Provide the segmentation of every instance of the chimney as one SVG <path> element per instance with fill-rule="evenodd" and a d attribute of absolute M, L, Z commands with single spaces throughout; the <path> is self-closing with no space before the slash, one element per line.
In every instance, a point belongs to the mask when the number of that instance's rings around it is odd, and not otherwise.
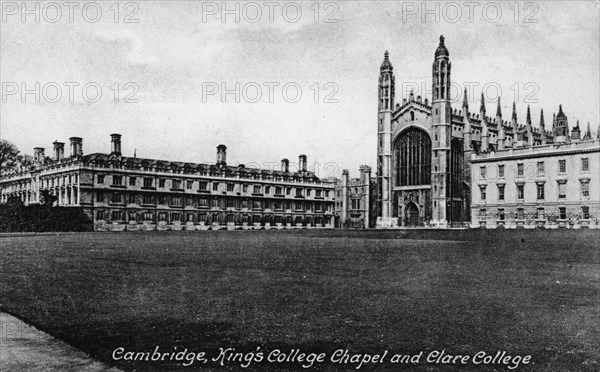
<path fill-rule="evenodd" d="M 115 133 L 110 135 L 111 137 L 111 155 L 115 155 L 120 156 L 121 154 L 121 135 Z"/>
<path fill-rule="evenodd" d="M 71 157 L 79 157 L 83 155 L 82 146 L 82 138 L 78 137 L 71 137 L 70 140 L 71 153 Z"/>
<path fill-rule="evenodd" d="M 62 161 L 64 157 L 64 145 L 66 145 L 62 142 L 55 141 L 53 142 L 54 148 L 54 160 L 58 162 L 58 161 Z"/>
<path fill-rule="evenodd" d="M 286 172 L 286 173 L 289 172 L 289 160 L 286 158 L 285 158 L 281 160 L 281 171 Z"/>
<path fill-rule="evenodd" d="M 39 147 L 35 147 L 34 150 L 34 161 L 39 164 L 43 164 L 45 159 L 45 148 Z"/>
<path fill-rule="evenodd" d="M 222 166 L 226 166 L 226 146 L 222 144 L 221 143 L 218 147 L 217 145 L 217 165 Z"/>
<path fill-rule="evenodd" d="M 299 156 L 299 171 L 302 172 L 306 172 L 307 170 L 307 156 L 303 154 Z"/>

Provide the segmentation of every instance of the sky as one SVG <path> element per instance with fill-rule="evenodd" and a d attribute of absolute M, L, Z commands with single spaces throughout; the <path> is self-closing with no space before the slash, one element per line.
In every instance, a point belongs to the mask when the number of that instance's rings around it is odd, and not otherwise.
<path fill-rule="evenodd" d="M 516 101 L 520 123 L 524 121 L 528 104 L 536 126 L 542 109 L 548 124 L 561 103 L 572 127 L 579 119 L 583 131 L 589 122 L 595 135 L 600 121 L 600 26 L 598 1 L 491 2 L 331 1 L 265 2 L 157 1 L 81 2 L 68 6 L 63 2 L 27 2 L 2 0 L 1 4 L 0 43 L 0 79 L 3 85 L 0 106 L 0 137 L 16 144 L 23 153 L 33 153 L 33 147 L 44 147 L 51 156 L 53 140 L 69 143 L 69 136 L 83 137 L 84 153 L 110 152 L 110 133 L 122 133 L 123 155 L 191 162 L 215 162 L 217 144 L 227 144 L 227 163 L 271 167 L 285 157 L 296 163 L 299 154 L 307 154 L 309 166 L 321 177 L 339 176 L 344 168 L 357 177 L 359 164 L 374 165 L 376 158 L 377 83 L 384 52 L 388 49 L 396 78 L 396 101 L 413 89 L 417 95 L 430 96 L 432 58 L 443 33 L 452 63 L 453 90 L 457 98 L 452 107 L 460 109 L 463 88 L 469 88 L 471 111 L 478 111 L 482 91 L 485 95 L 488 113 L 494 113 L 498 94 L 506 117 L 510 117 L 512 102 Z"/>

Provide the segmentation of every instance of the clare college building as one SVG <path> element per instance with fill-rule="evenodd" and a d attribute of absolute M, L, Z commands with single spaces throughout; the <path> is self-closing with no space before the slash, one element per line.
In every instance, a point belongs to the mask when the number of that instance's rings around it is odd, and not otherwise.
<path fill-rule="evenodd" d="M 469 106 L 466 91 L 461 109 L 452 108 L 450 103 L 451 65 L 449 53 L 442 35 L 434 56 L 432 72 L 432 101 L 411 94 L 396 104 L 394 71 L 387 51 L 380 69 L 379 86 L 378 121 L 376 227 L 383 228 L 402 226 L 460 227 L 503 227 L 512 228 L 597 227 L 600 216 L 600 133 L 592 135 L 589 122 L 584 130 L 578 123 L 570 129 L 567 116 L 560 105 L 547 127 L 543 110 L 534 119 L 528 106 L 524 122 L 518 117 L 515 103 L 509 116 L 502 112 L 499 98 L 495 115 L 488 113 L 483 96 L 477 114 Z"/>
<path fill-rule="evenodd" d="M 320 181 L 313 172 L 307 170 L 307 157 L 300 154 L 297 169 L 291 172 L 289 160 L 283 159 L 279 170 L 249 168 L 241 164 L 234 166 L 226 165 L 226 146 L 218 145 L 216 163 L 206 164 L 178 162 L 121 156 L 121 135 L 111 134 L 111 153 L 83 154 L 82 138 L 70 137 L 71 156 L 64 156 L 64 143 L 54 142 L 53 157 L 46 157 L 44 148 L 34 148 L 34 165 L 21 171 L 5 174 L 0 178 L 1 202 L 5 202 L 11 197 L 18 197 L 26 204 L 44 203 L 43 195 L 51 195 L 58 206 L 81 207 L 94 223 L 94 229 L 98 231 L 173 230 L 320 228 L 333 227 L 334 185 Z"/>

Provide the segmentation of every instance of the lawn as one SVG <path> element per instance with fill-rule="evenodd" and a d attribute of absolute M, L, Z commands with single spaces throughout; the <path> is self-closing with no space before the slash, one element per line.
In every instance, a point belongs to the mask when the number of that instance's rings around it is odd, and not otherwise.
<path fill-rule="evenodd" d="M 504 351 L 511 356 L 531 356 L 529 364 L 520 363 L 517 371 L 600 371 L 600 231 L 357 231 L 278 231 L 99 233 L 0 236 L 0 308 L 83 350 L 98 359 L 126 370 L 318 370 L 357 370 L 359 362 L 333 363 L 330 359 L 337 349 L 373 357 L 388 351 L 382 362 L 362 364 L 360 370 L 396 371 L 481 370 L 509 371 L 510 364 L 473 364 L 473 356 L 482 351 L 492 356 Z M 185 360 L 125 361 L 126 351 L 153 353 L 157 346 L 160 353 L 206 352 L 206 362 Z M 311 368 L 301 368 L 309 361 L 270 362 L 266 359 L 276 349 L 284 353 L 326 354 L 323 362 L 313 361 Z M 466 365 L 440 358 L 438 364 L 425 360 L 431 352 L 444 350 L 445 355 L 470 356 Z M 424 352 L 418 363 L 391 363 L 393 354 L 414 356 Z M 220 348 L 235 348 L 239 359 L 216 360 Z"/>

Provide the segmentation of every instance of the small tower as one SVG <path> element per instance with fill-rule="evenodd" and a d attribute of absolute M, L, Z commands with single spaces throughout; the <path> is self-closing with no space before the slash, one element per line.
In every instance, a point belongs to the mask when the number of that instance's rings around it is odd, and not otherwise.
<path fill-rule="evenodd" d="M 504 123 L 502 118 L 501 105 L 501 99 L 500 97 L 498 98 L 497 107 L 496 120 L 498 127 L 498 135 L 497 144 L 498 150 L 504 150 L 505 148 L 505 136 Z"/>
<path fill-rule="evenodd" d="M 533 146 L 534 144 L 534 138 L 532 124 L 531 114 L 530 110 L 530 106 L 528 104 L 527 110 L 526 123 L 525 128 L 526 134 L 526 140 L 527 146 Z"/>
<path fill-rule="evenodd" d="M 450 184 L 451 130 L 451 123 L 452 111 L 450 101 L 451 77 L 451 66 L 448 49 L 446 48 L 444 36 L 440 36 L 438 48 L 435 53 L 432 69 L 432 130 L 433 134 L 432 149 L 434 155 L 432 161 L 432 199 L 433 203 L 432 214 L 432 222 L 435 226 L 444 227 L 449 226 L 451 211 L 450 198 L 451 192 L 448 188 Z"/>
<path fill-rule="evenodd" d="M 576 125 L 572 130 L 571 133 L 571 140 L 580 140 L 581 138 L 581 133 L 579 124 L 579 120 L 577 120 Z"/>
<path fill-rule="evenodd" d="M 498 97 L 497 106 L 497 111 L 496 115 L 497 119 L 501 119 L 502 118 L 501 105 L 501 97 Z"/>
<path fill-rule="evenodd" d="M 562 109 L 562 105 L 559 105 L 559 111 L 555 119 L 555 125 L 554 132 L 555 142 L 569 142 L 570 138 L 568 132 L 568 120 Z"/>
<path fill-rule="evenodd" d="M 481 98 L 480 114 L 482 130 L 481 139 L 481 151 L 486 153 L 489 149 L 489 131 L 487 119 L 486 115 L 485 100 L 483 92 L 482 91 Z"/>
<path fill-rule="evenodd" d="M 586 132 L 583 138 L 583 140 L 591 140 L 592 138 L 591 130 L 590 128 L 590 124 L 588 121 L 587 128 Z"/>
<path fill-rule="evenodd" d="M 540 125 L 539 123 L 541 138 L 541 144 L 544 145 L 547 143 L 547 136 L 545 126 L 543 109 L 541 109 L 540 118 Z"/>
<path fill-rule="evenodd" d="M 378 199 L 378 216 L 388 224 L 392 216 L 391 183 L 391 162 L 392 157 L 391 142 L 391 131 L 392 111 L 394 106 L 395 86 L 395 79 L 393 71 L 393 67 L 390 61 L 388 50 L 384 54 L 384 60 L 380 68 L 380 73 L 378 90 L 379 94 L 378 117 L 377 177 L 379 186 Z"/>
<path fill-rule="evenodd" d="M 465 154 L 465 158 L 469 159 L 472 151 L 472 128 L 471 123 L 469 119 L 469 110 L 467 90 L 466 87 L 464 91 L 463 106 L 463 110 L 462 114 L 464 127 L 463 134 L 463 150 Z"/>
<path fill-rule="evenodd" d="M 361 165 L 360 167 L 359 165 L 360 179 L 360 183 L 364 185 L 369 184 L 371 179 L 371 172 L 372 170 L 370 166 L 365 165 Z"/>
<path fill-rule="evenodd" d="M 516 109 L 516 104 L 513 100 L 512 114 L 511 123 L 512 128 L 515 130 L 515 134 L 518 128 L 517 119 L 518 121 Z"/>
<path fill-rule="evenodd" d="M 483 91 L 481 94 L 481 98 L 480 113 L 482 118 L 485 118 L 486 116 L 486 114 L 485 99 Z"/>
<path fill-rule="evenodd" d="M 340 218 L 342 223 L 345 223 L 348 218 L 348 197 L 349 177 L 349 173 L 348 169 L 342 169 L 342 191 L 341 210 L 341 214 Z"/>
<path fill-rule="evenodd" d="M 365 203 L 361 202 L 361 206 L 364 205 L 364 227 L 367 228 L 371 227 L 370 225 L 371 217 L 371 213 L 370 206 L 372 202 L 371 197 L 371 176 L 372 168 L 366 165 L 362 165 L 359 167 L 361 184 L 362 184 L 364 188 L 364 192 L 363 196 L 365 199 Z"/>

